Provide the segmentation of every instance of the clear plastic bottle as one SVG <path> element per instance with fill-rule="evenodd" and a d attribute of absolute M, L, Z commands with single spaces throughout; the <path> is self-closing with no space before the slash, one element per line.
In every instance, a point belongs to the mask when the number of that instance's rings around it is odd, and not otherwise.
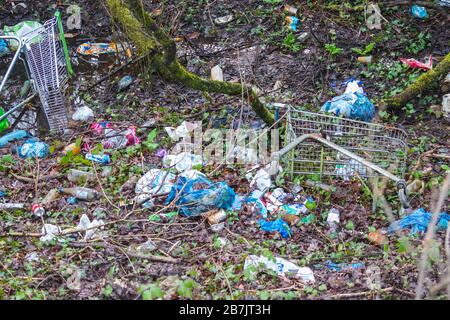
<path fill-rule="evenodd" d="M 65 194 L 70 195 L 80 200 L 88 201 L 92 201 L 97 200 L 100 198 L 100 194 L 95 190 L 89 188 L 79 187 L 76 187 L 72 188 L 59 188 L 58 191 Z"/>
<path fill-rule="evenodd" d="M 68 180 L 72 182 L 78 182 L 83 179 L 85 179 L 85 181 L 91 181 L 95 179 L 95 175 L 92 173 L 75 169 L 70 169 L 67 175 Z"/>

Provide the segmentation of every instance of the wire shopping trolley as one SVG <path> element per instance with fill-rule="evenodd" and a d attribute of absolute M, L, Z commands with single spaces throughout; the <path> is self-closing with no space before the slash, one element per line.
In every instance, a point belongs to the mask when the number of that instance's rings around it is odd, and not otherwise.
<path fill-rule="evenodd" d="M 38 95 L 50 130 L 52 132 L 61 132 L 67 127 L 68 121 L 68 117 L 64 95 L 68 86 L 68 77 L 73 73 L 61 21 L 60 13 L 56 12 L 53 18 L 45 22 L 42 26 L 31 31 L 20 38 L 13 36 L 0 36 L 0 39 L 17 42 L 17 49 L 11 62 L 0 84 L 0 93 L 1 93 L 15 65 L 19 59 L 24 62 L 27 76 L 31 83 L 32 93 L 24 100 L 6 112 L 0 118 L 1 121 L 17 110 L 21 108 Z"/>
<path fill-rule="evenodd" d="M 403 179 L 406 167 L 407 134 L 404 130 L 388 126 L 343 118 L 324 114 L 309 112 L 287 105 L 286 146 L 279 151 L 272 154 L 271 161 L 271 173 L 275 174 L 282 158 L 288 166 L 287 171 L 292 177 L 296 175 L 311 175 L 340 177 L 347 181 L 352 177 L 358 175 L 366 178 L 375 176 L 380 174 L 395 182 L 400 200 L 404 208 L 408 208 L 409 204 L 406 191 L 406 183 Z"/>

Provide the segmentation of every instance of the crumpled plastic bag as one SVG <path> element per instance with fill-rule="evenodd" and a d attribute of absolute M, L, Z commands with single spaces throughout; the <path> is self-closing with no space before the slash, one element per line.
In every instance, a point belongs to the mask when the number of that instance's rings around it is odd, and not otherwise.
<path fill-rule="evenodd" d="M 13 26 L 4 26 L 3 30 L 6 36 L 15 36 L 26 41 L 26 42 L 33 43 L 39 42 L 42 38 L 42 35 L 39 34 L 39 29 L 43 27 L 42 24 L 36 21 L 23 21 Z M 17 41 L 9 40 L 9 48 L 14 51 L 18 49 L 18 45 Z"/>
<path fill-rule="evenodd" d="M 0 39 L 0 57 L 9 53 L 9 51 L 6 41 L 5 41 L 2 39 Z"/>
<path fill-rule="evenodd" d="M 135 191 L 138 196 L 138 200 L 139 202 L 156 194 L 161 194 L 170 192 L 175 181 L 175 174 L 159 169 L 151 169 L 143 176 L 137 182 L 135 187 Z"/>
<path fill-rule="evenodd" d="M 367 175 L 367 169 L 365 165 L 353 159 L 349 159 L 347 163 L 343 165 L 336 165 L 335 170 L 336 168 L 336 175 L 342 178 L 343 178 L 344 181 L 348 181 L 357 173 L 362 177 L 366 177 Z"/>
<path fill-rule="evenodd" d="M 224 182 L 213 183 L 203 175 L 199 175 L 192 178 L 184 176 L 180 176 L 175 184 L 172 188 L 166 200 L 166 204 L 168 204 L 172 201 L 177 198 L 175 203 L 182 214 L 189 217 L 193 216 L 197 216 L 208 211 L 219 208 L 227 210 L 231 209 L 235 200 L 236 196 L 235 192 Z"/>
<path fill-rule="evenodd" d="M 176 128 L 170 127 L 165 127 L 165 130 L 169 136 L 173 141 L 177 141 L 181 138 L 184 138 L 188 136 L 198 125 L 197 123 L 193 123 L 185 121 L 183 121 L 180 126 Z"/>
<path fill-rule="evenodd" d="M 358 84 L 357 80 L 352 80 L 347 83 L 347 87 L 345 93 L 326 102 L 321 108 L 321 112 L 329 113 L 346 118 L 368 122 L 372 121 L 375 115 L 375 108 L 371 101 L 364 94 L 363 90 Z"/>
<path fill-rule="evenodd" d="M 263 256 L 250 255 L 245 259 L 244 266 L 244 270 L 248 270 L 249 267 L 257 268 L 261 263 L 266 268 L 275 272 L 280 276 L 286 276 L 289 274 L 293 274 L 295 278 L 299 278 L 305 281 L 314 283 L 315 281 L 313 272 L 310 268 L 306 267 L 300 267 L 293 263 L 287 260 L 282 258 L 276 257 L 274 261 Z"/>
<path fill-rule="evenodd" d="M 415 4 L 411 7 L 411 14 L 415 17 L 420 19 L 424 19 L 428 18 L 428 14 L 426 8 L 422 6 L 419 6 Z"/>
<path fill-rule="evenodd" d="M 86 106 L 81 106 L 73 113 L 72 118 L 73 120 L 78 121 L 87 122 L 91 121 L 94 117 L 94 113 L 92 109 Z"/>
<path fill-rule="evenodd" d="M 432 214 L 421 207 L 409 215 L 403 218 L 392 223 L 391 224 L 388 229 L 388 233 L 392 233 L 405 228 L 411 228 L 410 233 L 412 234 L 416 234 L 419 232 L 426 232 L 428 226 L 432 218 Z M 438 222 L 436 226 L 437 230 L 445 230 L 448 228 L 448 224 L 450 220 L 450 215 L 443 212 L 439 213 L 439 217 Z"/>
<path fill-rule="evenodd" d="M 35 138 L 30 138 L 21 146 L 17 149 L 17 150 L 19 157 L 24 158 L 44 158 L 49 154 L 50 148 L 48 144 L 39 140 Z"/>
<path fill-rule="evenodd" d="M 83 241 L 87 241 L 94 238 L 102 238 L 103 234 L 98 230 L 101 228 L 94 228 L 96 227 L 103 226 L 104 224 L 103 220 L 99 220 L 95 219 L 92 222 L 86 214 L 83 214 L 80 219 L 80 221 L 76 228 L 78 230 L 84 230 L 89 228 L 93 228 L 92 229 L 86 230 L 83 239 Z"/>
<path fill-rule="evenodd" d="M 42 228 L 41 233 L 44 234 L 44 235 L 40 237 L 40 241 L 46 243 L 44 242 L 49 242 L 53 240 L 61 231 L 60 227 L 57 226 L 52 224 L 44 224 L 44 225 Z"/>
<path fill-rule="evenodd" d="M 181 152 L 181 153 L 174 155 L 167 154 L 163 159 L 163 164 L 166 168 L 170 168 L 174 167 L 178 172 L 183 172 L 191 169 L 195 166 L 202 165 L 202 156 L 193 154 L 188 152 Z"/>
<path fill-rule="evenodd" d="M 291 236 L 291 230 L 288 223 L 283 220 L 279 218 L 273 221 L 267 221 L 263 219 L 258 220 L 258 224 L 260 225 L 261 230 L 269 232 L 279 232 L 280 234 L 283 238 L 287 238 Z"/>
<path fill-rule="evenodd" d="M 431 70 L 433 67 L 433 63 L 432 56 L 431 54 L 428 58 L 428 61 L 425 63 L 423 63 L 415 59 L 411 58 L 408 59 L 404 58 L 400 58 L 399 60 L 403 63 L 407 65 L 412 68 L 419 68 L 425 70 Z"/>

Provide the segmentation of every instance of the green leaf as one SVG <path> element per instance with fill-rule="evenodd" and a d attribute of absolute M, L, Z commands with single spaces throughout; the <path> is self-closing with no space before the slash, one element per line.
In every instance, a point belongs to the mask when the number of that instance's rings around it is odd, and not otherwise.
<path fill-rule="evenodd" d="M 349 220 L 346 225 L 345 227 L 349 230 L 354 230 L 354 225 L 353 221 Z"/>
<path fill-rule="evenodd" d="M 142 294 L 142 299 L 145 300 L 153 300 L 159 298 L 163 298 L 164 296 L 163 292 L 161 290 L 158 285 L 154 284 L 152 284 L 148 286 L 148 287 Z"/>

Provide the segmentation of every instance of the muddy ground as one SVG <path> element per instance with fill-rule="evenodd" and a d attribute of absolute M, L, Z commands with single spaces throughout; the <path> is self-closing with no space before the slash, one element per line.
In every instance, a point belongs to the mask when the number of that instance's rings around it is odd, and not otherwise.
<path fill-rule="evenodd" d="M 388 236 L 388 243 L 380 245 L 369 240 L 368 232 L 387 229 L 390 220 L 381 207 L 372 213 L 372 198 L 363 180 L 346 181 L 325 177 L 323 182 L 338 188 L 332 193 L 304 185 L 305 177 L 292 181 L 288 176 L 279 184 L 290 192 L 299 181 L 302 194 L 314 197 L 318 207 L 310 212 L 315 218 L 308 222 L 298 222 L 292 229 L 292 237 L 283 240 L 278 233 L 261 232 L 257 224 L 259 214 L 247 208 L 229 215 L 223 230 L 214 233 L 204 219 L 176 216 L 173 220 L 155 219 L 154 212 L 168 213 L 177 209 L 165 205 L 161 198 L 152 209 L 138 209 L 131 204 L 135 196 L 133 184 L 122 187 L 133 176 L 140 177 L 150 169 L 163 166 L 154 151 L 144 147 L 113 152 L 112 173 L 103 178 L 101 165 L 93 165 L 99 179 L 86 184 L 102 193 L 100 201 L 68 204 L 66 195 L 46 207 L 46 214 L 41 220 L 28 209 L 0 213 L 0 298 L 5 299 L 143 299 L 155 298 L 176 299 L 331 299 L 412 299 L 416 289 L 422 236 L 411 236 L 408 231 Z M 258 87 L 267 102 L 284 102 L 318 112 L 323 103 L 344 91 L 346 80 L 353 77 L 363 81 L 365 91 L 373 103 L 398 92 L 424 72 L 406 67 L 399 62 L 400 57 L 415 58 L 422 61 L 431 54 L 436 65 L 450 50 L 450 35 L 448 31 L 448 9 L 428 8 L 429 18 L 423 21 L 411 16 L 408 5 L 383 5 L 382 30 L 368 30 L 363 12 L 358 7 L 364 1 L 345 2 L 339 5 L 332 1 L 167 1 L 144 1 L 146 8 L 177 42 L 178 58 L 193 72 L 208 78 L 213 65 L 221 64 L 226 81 L 243 81 Z M 172 146 L 163 127 L 179 125 L 183 120 L 202 121 L 203 128 L 260 128 L 264 126 L 249 106 L 238 97 L 215 94 L 209 95 L 165 82 L 156 74 L 149 75 L 144 63 L 131 63 L 108 78 L 108 73 L 127 62 L 124 56 L 94 59 L 76 54 L 76 47 L 83 42 L 126 42 L 118 27 L 112 23 L 104 4 L 87 0 L 74 2 L 81 7 L 81 30 L 69 30 L 63 17 L 71 57 L 75 72 L 69 83 L 68 104 L 71 111 L 76 110 L 82 100 L 95 111 L 95 121 L 108 120 L 118 128 L 136 126 L 139 137 L 145 141 L 149 132 L 156 127 L 158 149 Z M 379 122 L 405 130 L 409 134 L 405 178 L 409 181 L 418 179 L 424 182 L 424 188 L 411 194 L 411 207 L 431 210 L 435 197 L 435 191 L 449 169 L 448 120 L 436 111 L 442 100 L 441 88 L 435 88 L 432 92 L 415 99 L 399 110 L 388 110 L 380 116 Z M 51 155 L 39 161 L 22 160 L 8 148 L 0 148 L 0 188 L 7 193 L 0 201 L 32 203 L 43 198 L 52 188 L 76 186 L 65 178 L 68 169 L 93 167 L 81 157 L 63 157 L 62 148 L 82 137 L 83 143 L 98 144 L 102 138 L 94 135 L 88 124 L 71 123 L 71 129 L 64 137 L 40 136 L 51 145 Z M 317 282 L 313 284 L 261 272 L 256 277 L 243 270 L 244 260 L 250 254 L 282 257 L 313 270 Z M 82 213 L 109 223 L 105 228 L 106 235 L 102 241 L 85 242 L 77 232 L 65 237 L 65 241 L 43 244 L 37 235 L 45 222 L 65 228 L 77 226 Z M 32 3 L 12 14 L 11 1 L 0 1 L 0 27 L 15 24 L 23 20 L 48 20 L 57 8 L 64 13 L 71 2 L 41 1 L 39 5 Z M 246 166 L 206 166 L 202 170 L 212 181 L 224 181 L 239 194 L 247 194 L 252 190 L 245 176 Z M 432 287 L 448 272 L 444 244 L 445 233 L 439 232 L 435 239 L 426 288 Z M 177 260 L 169 263 L 132 256 L 126 249 L 149 239 L 153 240 L 158 248 L 151 254 Z M 14 74 L 0 105 L 5 109 L 15 102 L 25 77 L 20 67 Z M 282 10 L 284 3 L 298 7 L 300 20 L 297 33 L 287 31 Z M 328 260 L 345 263 L 364 262 L 365 269 L 334 271 L 318 266 Z M 328 211 L 335 206 L 342 213 L 337 235 L 332 235 L 326 222 Z M 374 42 L 373 63 L 369 65 L 358 62 L 354 48 L 363 49 Z M 398 218 L 400 205 L 393 184 L 389 184 L 386 194 L 394 215 Z M 124 75 L 133 75 L 134 81 L 126 90 L 118 92 L 117 83 Z M 215 25 L 214 18 L 233 14 L 233 20 L 223 25 Z M 325 47 L 326 43 L 343 50 L 334 56 Z M 377 290 L 369 290 L 368 280 L 379 278 Z M 4 70 L 10 58 L 0 58 L 0 70 Z M 302 42 L 298 38 L 303 31 L 310 36 Z M 276 81 L 281 81 L 281 88 L 274 90 Z"/>

